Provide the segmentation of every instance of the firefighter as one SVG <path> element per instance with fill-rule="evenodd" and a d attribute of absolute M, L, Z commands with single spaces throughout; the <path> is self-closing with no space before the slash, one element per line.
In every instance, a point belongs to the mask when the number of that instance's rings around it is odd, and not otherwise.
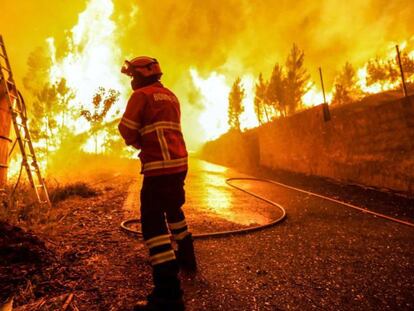
<path fill-rule="evenodd" d="M 139 155 L 142 166 L 141 172 L 144 176 L 140 197 L 141 201 L 141 223 L 144 242 L 148 248 L 152 269 L 154 288 L 151 294 L 147 296 L 147 301 L 140 302 L 136 305 L 134 310 L 184 310 L 184 305 L 178 272 L 180 268 L 185 271 L 195 273 L 197 268 L 194 252 L 192 236 L 188 229 L 184 213 L 181 208 L 185 201 L 184 182 L 188 168 L 186 147 L 181 130 L 179 101 L 173 92 L 163 86 L 160 81 L 162 73 L 158 61 L 152 57 L 141 56 L 125 62 L 121 72 L 131 77 L 131 85 L 133 92 L 130 98 L 118 128 L 126 144 L 141 150 Z M 169 231 L 170 231 L 178 247 L 176 252 L 172 246 Z"/>

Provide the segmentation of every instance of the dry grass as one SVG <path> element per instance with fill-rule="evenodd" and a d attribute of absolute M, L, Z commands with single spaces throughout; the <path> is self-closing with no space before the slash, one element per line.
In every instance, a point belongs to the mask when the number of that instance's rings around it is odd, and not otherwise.
<path fill-rule="evenodd" d="M 32 188 L 27 184 L 21 183 L 17 189 L 13 192 L 13 186 L 8 187 L 1 197 L 0 206 L 0 220 L 12 223 L 23 223 L 28 225 L 28 227 L 35 223 L 41 222 L 47 212 L 44 208 L 36 203 L 33 192 Z"/>
<path fill-rule="evenodd" d="M 56 203 L 64 200 L 72 196 L 79 196 L 83 198 L 93 197 L 99 194 L 97 190 L 93 188 L 86 183 L 82 182 L 75 182 L 77 183 L 68 184 L 63 186 L 59 186 L 54 189 L 50 190 L 50 199 L 52 203 Z"/>
<path fill-rule="evenodd" d="M 0 195 L 0 220 L 23 227 L 27 229 L 34 229 L 34 227 L 48 225 L 52 224 L 60 214 L 58 212 L 56 204 L 69 198 L 75 196 L 86 198 L 97 196 L 100 192 L 83 182 L 77 182 L 62 185 L 58 185 L 48 190 L 52 204 L 52 208 L 50 208 L 45 204 L 38 204 L 33 190 L 29 184 L 22 182 L 14 192 L 12 186 L 6 189 L 7 190 Z"/>
<path fill-rule="evenodd" d="M 51 210 L 47 205 L 39 205 L 34 195 L 34 191 L 27 182 L 26 174 L 22 173 L 22 178 L 17 188 L 14 192 L 13 190 L 16 180 L 9 179 L 9 185 L 5 192 L 0 192 L 0 221 L 2 220 L 27 229 L 34 229 L 34 225 L 41 225 L 48 224 L 52 225 L 53 221 L 60 221 L 63 213 L 59 211 L 59 203 L 73 197 L 90 198 L 110 190 L 103 185 L 106 181 L 116 178 L 123 174 L 130 174 L 131 168 L 135 167 L 138 175 L 139 169 L 139 164 L 138 160 L 126 159 L 102 155 L 94 155 L 82 153 L 75 153 L 69 157 L 58 154 L 51 160 L 48 177 L 46 181 L 49 191 L 49 196 L 53 206 Z"/>

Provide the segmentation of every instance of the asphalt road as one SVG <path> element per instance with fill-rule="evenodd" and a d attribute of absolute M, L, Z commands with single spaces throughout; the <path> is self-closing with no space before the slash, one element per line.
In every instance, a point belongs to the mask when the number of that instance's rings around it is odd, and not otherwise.
<path fill-rule="evenodd" d="M 275 227 L 258 232 L 239 236 L 195 241 L 200 270 L 199 275 L 194 279 L 182 278 L 188 310 L 414 310 L 414 228 L 392 222 L 342 206 L 280 187 L 260 182 L 234 181 L 237 185 L 277 202 L 286 208 L 287 219 Z M 280 214 L 280 210 L 225 185 L 225 179 L 231 177 L 248 177 L 232 169 L 192 159 L 186 185 L 187 201 L 184 208 L 193 233 L 199 233 L 242 228 L 267 222 Z M 138 209 L 138 200 L 127 199 L 125 207 L 130 210 Z M 130 188 L 131 197 L 136 197 L 139 188 L 140 178 Z M 370 205 L 385 205 L 377 198 L 370 198 Z M 393 213 L 391 205 L 388 212 Z"/>

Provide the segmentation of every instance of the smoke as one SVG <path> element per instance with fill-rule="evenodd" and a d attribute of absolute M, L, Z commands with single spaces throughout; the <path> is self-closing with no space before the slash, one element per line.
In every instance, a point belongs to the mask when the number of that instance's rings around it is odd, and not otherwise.
<path fill-rule="evenodd" d="M 125 50 L 137 53 L 147 53 L 154 54 L 163 59 L 168 67 L 175 68 L 181 74 L 180 69 L 186 70 L 190 65 L 205 73 L 219 69 L 228 69 L 230 63 L 238 62 L 242 65 L 230 71 L 245 70 L 257 74 L 261 71 L 270 72 L 276 61 L 283 62 L 293 42 L 305 50 L 309 71 L 315 71 L 319 65 L 323 67 L 331 81 L 335 72 L 347 61 L 357 65 L 383 51 L 390 43 L 409 39 L 413 34 L 414 20 L 411 15 L 414 10 L 414 2 L 409 0 L 390 1 L 380 0 L 361 0 L 339 1 L 333 0 L 309 1 L 245 1 L 236 0 L 224 1 L 215 0 L 205 1 L 180 1 L 168 0 L 160 2 L 146 0 L 138 2 L 139 10 L 136 24 L 127 35 Z"/>
<path fill-rule="evenodd" d="M 409 0 L 392 1 L 378 0 L 361 0 L 339 1 L 334 0 L 314 1 L 290 1 L 286 0 L 274 1 L 220 0 L 200 1 L 195 0 L 183 1 L 166 0 L 161 2 L 145 0 L 137 2 L 139 9 L 135 17 L 135 25 L 124 32 L 123 48 L 128 55 L 147 54 L 156 56 L 160 60 L 165 72 L 164 82 L 178 92 L 183 102 L 186 120 L 183 129 L 195 129 L 199 120 L 199 110 L 185 105 L 194 104 L 194 85 L 185 81 L 189 78 L 189 68 L 195 68 L 207 81 L 212 71 L 226 76 L 229 86 L 237 76 L 249 74 L 257 77 L 260 72 L 264 72 L 265 78 L 269 76 L 275 62 L 284 63 L 293 42 L 305 51 L 305 64 L 315 84 L 319 85 L 318 66 L 322 67 L 328 92 L 335 76 L 347 61 L 358 67 L 377 55 L 384 55 L 390 46 L 413 37 L 414 20 L 411 15 L 414 10 L 414 2 Z M 197 138 L 192 135 L 191 140 L 196 142 Z M 116 0 L 118 4 L 125 1 Z M 203 138 L 203 133 L 197 133 Z"/>

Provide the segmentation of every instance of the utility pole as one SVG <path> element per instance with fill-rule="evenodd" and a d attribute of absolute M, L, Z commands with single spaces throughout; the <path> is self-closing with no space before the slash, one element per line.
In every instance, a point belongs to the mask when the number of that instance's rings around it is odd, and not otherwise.
<path fill-rule="evenodd" d="M 324 102 L 323 105 L 323 110 L 324 120 L 325 122 L 330 120 L 331 119 L 329 107 L 326 100 L 325 90 L 324 85 L 322 71 L 321 67 L 319 67 L 319 72 L 321 84 L 321 88 L 322 88 Z"/>
<path fill-rule="evenodd" d="M 401 77 L 403 90 L 404 95 L 407 99 L 408 95 L 407 89 L 405 81 L 404 73 L 402 65 L 400 53 L 399 47 L 400 46 L 396 45 L 397 56 L 400 70 Z"/>
<path fill-rule="evenodd" d="M 321 84 L 323 94 L 324 104 L 328 103 L 326 101 L 325 89 L 324 86 L 322 71 L 321 67 L 319 67 L 319 71 Z"/>

